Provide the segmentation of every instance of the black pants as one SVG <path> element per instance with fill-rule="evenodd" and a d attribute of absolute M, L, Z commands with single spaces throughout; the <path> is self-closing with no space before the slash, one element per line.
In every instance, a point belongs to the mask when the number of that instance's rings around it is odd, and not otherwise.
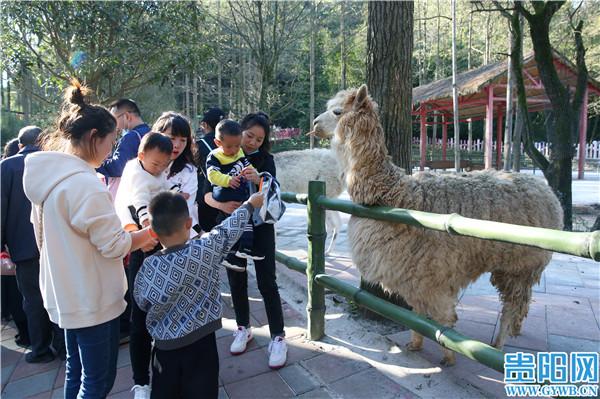
<path fill-rule="evenodd" d="M 50 347 L 51 343 L 57 351 L 65 351 L 64 332 L 58 326 L 50 321 L 48 314 L 44 306 L 39 284 L 39 279 L 40 267 L 38 258 L 16 262 L 17 267 L 16 272 L 17 283 L 23 298 L 23 308 L 27 321 L 32 352 L 37 356 L 43 355 L 51 351 Z"/>
<path fill-rule="evenodd" d="M 135 385 L 150 385 L 150 375 L 149 371 L 152 347 L 152 340 L 146 328 L 146 313 L 140 309 L 133 297 L 133 289 L 135 282 L 135 278 L 144 261 L 146 254 L 140 250 L 131 253 L 128 269 L 129 273 L 129 291 L 131 296 L 130 300 L 131 304 L 130 335 L 129 350 L 134 382 Z"/>
<path fill-rule="evenodd" d="M 255 227 L 254 234 L 254 248 L 266 257 L 259 261 L 254 261 L 258 288 L 263 298 L 270 331 L 271 337 L 280 336 L 284 336 L 284 325 L 283 314 L 280 297 L 276 280 L 275 257 L 275 239 L 274 226 L 270 224 L 263 224 Z M 238 272 L 227 269 L 227 274 L 231 290 L 232 299 L 237 323 L 240 326 L 249 327 L 248 277 L 247 272 Z"/>
<path fill-rule="evenodd" d="M 153 349 L 152 374 L 152 384 L 151 399 L 157 399 L 188 398 L 192 399 L 201 398 L 218 398 L 218 385 L 219 363 L 215 334 L 214 332 L 187 346 L 173 350 L 168 350 Z"/>
<path fill-rule="evenodd" d="M 2 300 L 6 307 L 6 310 L 13 320 L 16 326 L 19 336 L 26 342 L 30 342 L 29 337 L 27 321 L 23 308 L 23 298 L 21 293 L 18 288 L 17 282 L 15 276 L 5 275 L 7 276 L 1 276 Z"/>

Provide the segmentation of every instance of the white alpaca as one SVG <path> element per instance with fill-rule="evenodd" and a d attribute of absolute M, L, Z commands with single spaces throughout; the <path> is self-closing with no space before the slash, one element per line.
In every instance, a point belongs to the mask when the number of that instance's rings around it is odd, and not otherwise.
<path fill-rule="evenodd" d="M 503 306 L 498 335 L 493 345 L 501 349 L 508 335 L 518 335 L 529 308 L 533 285 L 538 283 L 544 269 L 551 258 L 551 252 L 535 248 L 467 237 L 462 237 L 418 227 L 352 216 L 348 226 L 348 237 L 351 244 L 353 260 L 365 280 L 380 283 L 384 289 L 400 294 L 417 313 L 427 316 L 448 327 L 453 327 L 457 319 L 455 310 L 459 291 L 488 271 L 491 273 L 491 283 L 498 289 Z M 340 92 L 328 105 L 330 110 L 318 117 L 316 130 L 334 127 L 332 145 L 344 174 L 347 189 L 352 200 L 363 205 L 389 206 L 443 214 L 458 213 L 466 217 L 522 225 L 558 229 L 562 228 L 562 210 L 556 197 L 543 180 L 523 174 L 488 171 L 443 175 L 427 172 L 408 175 L 390 161 L 377 111 L 377 106 L 368 95 L 366 85 L 359 89 Z M 414 331 L 409 349 L 418 350 L 422 348 L 423 337 Z M 443 364 L 452 365 L 455 361 L 454 353 L 444 348 Z"/>
<path fill-rule="evenodd" d="M 308 182 L 312 180 L 318 180 L 326 182 L 326 196 L 330 198 L 338 197 L 343 192 L 343 182 L 338 163 L 333 152 L 329 149 L 311 149 L 303 150 L 287 151 L 273 154 L 277 170 L 277 180 L 279 181 L 282 191 L 287 192 L 306 193 L 308 189 Z M 331 240 L 326 252 L 327 255 L 333 250 L 341 225 L 341 218 L 338 211 L 326 211 L 326 225 L 327 231 L 331 233 Z"/>

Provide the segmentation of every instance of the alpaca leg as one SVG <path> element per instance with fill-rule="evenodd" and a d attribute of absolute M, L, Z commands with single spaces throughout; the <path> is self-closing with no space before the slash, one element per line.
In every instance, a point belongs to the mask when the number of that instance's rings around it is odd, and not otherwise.
<path fill-rule="evenodd" d="M 431 309 L 429 313 L 430 313 L 431 318 L 444 326 L 453 328 L 457 320 L 456 309 L 455 311 L 456 303 L 456 295 L 440 295 L 436 304 L 436 307 Z M 456 356 L 455 352 L 442 346 L 443 359 L 439 362 L 442 366 L 453 366 L 456 362 Z"/>
<path fill-rule="evenodd" d="M 424 337 L 420 334 L 413 330 L 411 330 L 411 342 L 407 345 L 407 349 L 410 351 L 419 351 L 423 349 L 423 339 Z"/>
<path fill-rule="evenodd" d="M 502 314 L 500 320 L 499 332 L 494 343 L 495 348 L 502 349 L 508 336 L 519 336 L 523 320 L 527 315 L 532 295 L 532 288 L 540 279 L 542 270 L 534 270 L 536 271 L 520 274 L 512 274 L 500 271 L 492 272 L 491 282 L 498 290 L 503 303 Z"/>
<path fill-rule="evenodd" d="M 326 211 L 326 230 L 331 233 L 331 238 L 330 243 L 326 251 L 325 250 L 325 255 L 329 255 L 333 249 L 335 245 L 337 237 L 341 224 L 341 218 L 338 211 Z"/>

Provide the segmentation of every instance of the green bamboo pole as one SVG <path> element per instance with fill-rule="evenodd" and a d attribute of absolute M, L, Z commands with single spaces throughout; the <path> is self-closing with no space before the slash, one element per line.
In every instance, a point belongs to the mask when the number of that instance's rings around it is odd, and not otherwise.
<path fill-rule="evenodd" d="M 356 216 L 395 222 L 447 232 L 454 235 L 467 236 L 530 246 L 563 253 L 575 255 L 600 261 L 600 231 L 590 233 L 570 232 L 481 220 L 464 217 L 457 214 L 439 214 L 389 207 L 366 207 L 349 201 L 336 199 L 329 199 L 323 196 L 317 199 L 317 203 L 329 209 L 345 212 Z"/>
<path fill-rule="evenodd" d="M 282 200 L 289 203 L 307 204 L 308 196 L 307 194 L 300 193 L 286 192 L 282 192 L 281 195 Z"/>
<path fill-rule="evenodd" d="M 389 319 L 400 323 L 447 348 L 503 373 L 504 369 L 504 352 L 478 341 L 469 338 L 450 328 L 444 326 L 434 321 L 418 315 L 408 310 L 390 303 L 365 291 L 325 274 L 319 274 L 314 277 L 317 283 L 349 298 L 361 305 Z"/>
<path fill-rule="evenodd" d="M 306 271 L 307 267 L 306 263 L 302 262 L 296 258 L 288 256 L 282 253 L 283 252 L 276 251 L 275 256 L 276 260 L 292 270 L 299 272 L 306 275 Z"/>
<path fill-rule="evenodd" d="M 325 183 L 321 181 L 310 181 L 307 206 L 308 218 L 308 260 L 306 272 L 307 277 L 308 299 L 307 309 L 308 319 L 308 338 L 312 340 L 318 340 L 324 336 L 325 312 L 325 301 L 324 288 L 320 285 L 316 284 L 314 280 L 315 275 L 324 273 L 325 258 L 324 254 L 326 233 L 325 228 L 325 208 L 317 204 L 316 199 L 325 194 Z"/>

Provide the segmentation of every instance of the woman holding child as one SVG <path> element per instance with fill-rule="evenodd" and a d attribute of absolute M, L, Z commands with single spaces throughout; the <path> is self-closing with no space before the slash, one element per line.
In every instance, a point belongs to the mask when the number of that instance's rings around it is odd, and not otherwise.
<path fill-rule="evenodd" d="M 33 206 L 32 218 L 40 253 L 40 288 L 50 319 L 64 329 L 67 352 L 64 398 L 106 398 L 115 380 L 119 335 L 119 317 L 127 307 L 124 298 L 127 283 L 123 271 L 122 260 L 131 250 L 154 247 L 157 243 L 147 229 L 129 233 L 122 229 L 109 192 L 96 176 L 95 168 L 99 167 L 110 152 L 117 136 L 115 118 L 102 106 L 89 104 L 84 100 L 88 90 L 75 80 L 65 94 L 65 109 L 58 119 L 56 130 L 43 142 L 43 151 L 28 156 L 25 162 L 24 189 Z"/>
<path fill-rule="evenodd" d="M 275 260 L 275 234 L 273 225 L 265 223 L 254 227 L 254 250 L 264 256 L 264 260 L 254 260 L 258 288 L 263 298 L 272 340 L 269 346 L 269 366 L 275 370 L 284 366 L 287 358 L 287 347 L 284 339 L 285 333 L 282 307 L 276 279 Z M 246 157 L 254 167 L 245 170 L 245 177 L 258 186 L 260 179 L 258 173 L 267 172 L 275 177 L 276 171 L 273 157 L 269 152 L 270 147 L 269 136 L 270 130 L 268 116 L 261 112 L 247 115 L 241 122 L 243 133 L 241 145 Z M 248 275 L 246 271 L 239 272 L 227 268 L 227 274 L 230 286 L 238 328 L 234 333 L 234 339 L 229 351 L 234 355 L 239 355 L 245 352 L 248 343 L 252 338 L 249 316 L 248 283 Z M 218 202 L 213 199 L 211 186 L 205 186 L 205 200 L 207 204 L 230 215 L 241 203 L 234 201 L 224 202 Z"/>

